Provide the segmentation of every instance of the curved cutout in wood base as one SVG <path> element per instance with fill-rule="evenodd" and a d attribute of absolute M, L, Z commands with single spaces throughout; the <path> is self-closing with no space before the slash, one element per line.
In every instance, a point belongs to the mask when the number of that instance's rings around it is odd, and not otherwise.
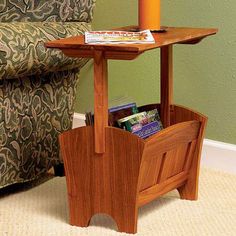
<path fill-rule="evenodd" d="M 172 190 L 177 188 L 180 194 L 181 198 L 193 200 L 197 199 L 199 165 L 200 163 L 200 155 L 204 131 L 207 118 L 198 113 L 183 107 L 173 105 L 171 108 L 171 126 L 144 140 L 126 131 L 112 127 L 105 127 L 105 152 L 101 154 L 95 153 L 94 144 L 94 129 L 90 126 L 79 128 L 65 132 L 60 137 L 60 142 L 62 154 L 64 160 L 70 212 L 70 224 L 85 227 L 89 225 L 90 220 L 92 216 L 98 213 L 104 213 L 110 216 L 116 221 L 119 231 L 130 233 L 137 233 L 137 227 L 138 207 L 143 205 Z M 155 107 L 159 108 L 158 103 L 140 108 L 141 110 Z"/>

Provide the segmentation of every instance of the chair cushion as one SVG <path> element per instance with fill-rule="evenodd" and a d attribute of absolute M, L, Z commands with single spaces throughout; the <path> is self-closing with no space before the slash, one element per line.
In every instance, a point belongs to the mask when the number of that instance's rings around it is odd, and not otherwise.
<path fill-rule="evenodd" d="M 67 57 L 59 50 L 45 48 L 44 43 L 48 41 L 82 34 L 86 31 L 91 30 L 90 24 L 83 22 L 67 22 L 63 23 L 57 22 L 16 22 L 14 23 L 0 23 L 0 79 L 12 79 L 30 75 L 39 74 L 54 71 L 61 71 L 78 67 L 81 68 L 86 63 L 87 59 L 76 59 Z"/>
<path fill-rule="evenodd" d="M 87 22 L 91 22 L 94 5 L 96 0 L 23 0 L 5 0 L 0 2 L 0 22 L 8 22 L 17 21 L 15 22 L 24 21 L 39 22 L 46 21 L 72 21 Z"/>

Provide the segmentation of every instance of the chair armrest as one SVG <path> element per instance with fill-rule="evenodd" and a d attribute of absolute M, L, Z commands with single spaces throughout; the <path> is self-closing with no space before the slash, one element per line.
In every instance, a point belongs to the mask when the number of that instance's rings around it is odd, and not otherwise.
<path fill-rule="evenodd" d="M 45 48 L 44 43 L 48 41 L 82 34 L 86 31 L 91 30 L 90 24 L 83 22 L 32 22 L 18 22 L 14 23 L 0 23 L 0 79 L 10 79 L 22 77 L 36 74 L 40 74 L 55 71 L 61 71 L 76 68 L 81 68 L 87 61 L 87 59 L 78 59 L 66 57 L 60 50 L 53 50 Z"/>

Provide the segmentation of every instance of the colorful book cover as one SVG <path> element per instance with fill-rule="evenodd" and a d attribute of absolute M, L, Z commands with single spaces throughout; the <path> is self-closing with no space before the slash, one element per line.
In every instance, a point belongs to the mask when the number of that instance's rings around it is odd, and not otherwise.
<path fill-rule="evenodd" d="M 125 117 L 129 116 L 138 112 L 138 110 L 136 104 L 137 103 L 132 102 L 124 103 L 120 103 L 118 102 L 119 105 L 114 106 L 110 108 L 109 109 L 108 122 L 110 126 L 112 126 L 119 127 L 117 123 L 117 119 L 118 120 Z"/>
<path fill-rule="evenodd" d="M 139 130 L 131 132 L 134 134 L 139 136 L 140 137 L 145 139 L 161 130 L 162 128 L 161 124 L 159 122 L 155 121 L 152 122 L 145 125 L 142 125 Z"/>
<path fill-rule="evenodd" d="M 119 120 L 117 122 L 119 126 L 119 127 L 132 133 L 142 138 L 146 138 L 154 134 L 164 128 L 163 127 L 157 109 L 155 109 L 150 111 L 137 113 Z"/>
<path fill-rule="evenodd" d="M 109 110 L 108 110 L 110 113 L 124 109 L 131 108 L 137 109 L 136 103 L 132 102 L 132 103 L 123 104 L 113 107 L 109 108 Z"/>

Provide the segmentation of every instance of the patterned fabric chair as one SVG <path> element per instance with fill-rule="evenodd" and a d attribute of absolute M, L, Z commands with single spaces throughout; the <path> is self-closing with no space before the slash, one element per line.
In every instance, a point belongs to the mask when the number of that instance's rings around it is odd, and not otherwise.
<path fill-rule="evenodd" d="M 79 69 L 87 62 L 83 59 L 72 59 L 65 56 L 58 50 L 49 50 L 44 47 L 44 42 L 60 38 L 81 34 L 90 29 L 93 9 L 95 4 L 95 0 L 4 0 L 0 2 L 0 188 L 15 183 L 28 181 L 36 178 L 53 166 L 60 163 L 58 140 L 58 135 L 62 132 L 71 128 L 72 124 L 73 106 L 74 102 Z"/>

